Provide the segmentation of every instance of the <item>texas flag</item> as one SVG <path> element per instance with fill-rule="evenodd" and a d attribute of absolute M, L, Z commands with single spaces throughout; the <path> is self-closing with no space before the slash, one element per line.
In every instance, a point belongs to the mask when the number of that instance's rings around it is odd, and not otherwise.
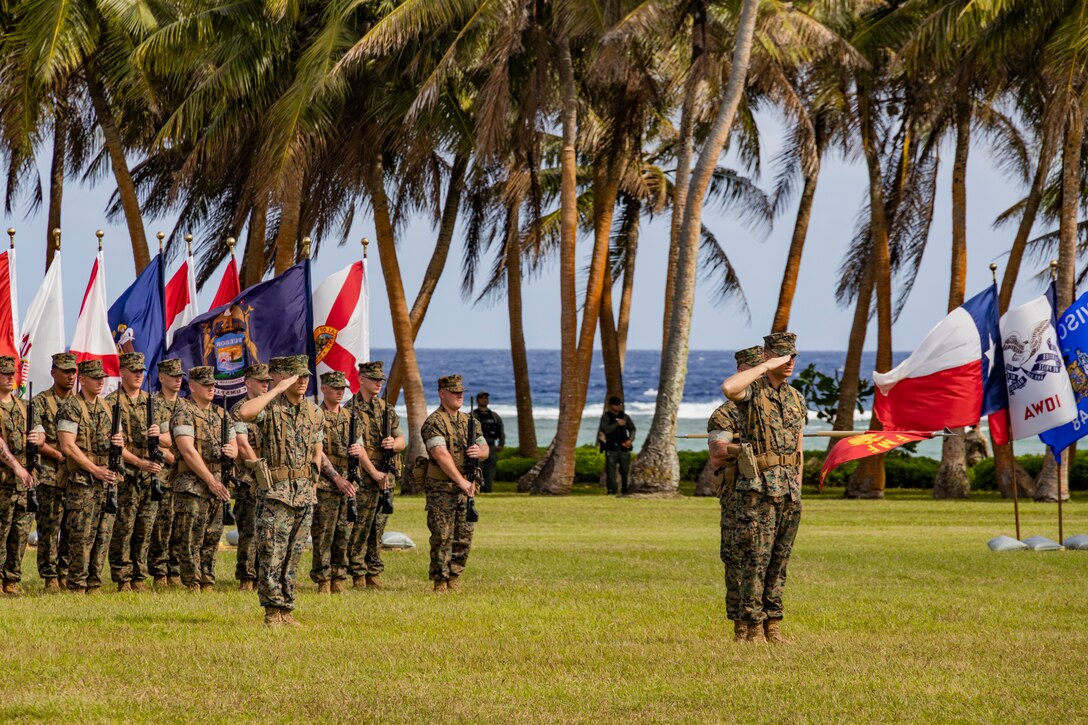
<path fill-rule="evenodd" d="M 935 430 L 976 425 L 982 416 L 988 416 L 991 433 L 996 444 L 1008 443 L 1008 420 L 1005 414 L 1008 404 L 998 311 L 998 292 L 995 284 L 954 310 L 931 330 L 911 356 L 888 373 L 873 373 L 877 389 L 873 408 L 886 430 Z"/>

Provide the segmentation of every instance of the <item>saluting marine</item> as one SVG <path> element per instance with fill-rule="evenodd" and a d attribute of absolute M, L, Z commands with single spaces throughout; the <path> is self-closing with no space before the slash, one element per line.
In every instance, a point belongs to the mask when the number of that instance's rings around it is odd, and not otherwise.
<path fill-rule="evenodd" d="M 255 425 L 239 420 L 238 411 L 245 402 L 267 392 L 271 378 L 266 364 L 255 364 L 245 368 L 244 377 L 246 396 L 231 407 L 231 416 L 235 423 L 236 439 L 239 457 L 249 465 L 236 466 L 236 475 L 239 482 L 235 489 L 235 500 L 234 511 L 238 536 L 235 577 L 239 583 L 239 591 L 253 591 L 257 577 L 255 532 L 257 503 L 257 486 L 251 465 L 258 457 L 256 451 L 260 446 L 259 431 Z"/>
<path fill-rule="evenodd" d="M 343 583 L 347 576 L 349 539 L 353 526 L 348 520 L 349 499 L 356 495 L 355 488 L 342 475 L 347 469 L 350 414 L 340 405 L 348 384 L 343 372 L 329 371 L 320 376 L 323 400 L 320 410 L 323 417 L 323 454 L 339 476 L 331 480 L 325 474 L 317 478 L 317 499 L 311 528 L 313 547 L 310 577 L 318 586 L 318 593 L 340 593 L 344 590 Z"/>
<path fill-rule="evenodd" d="M 27 509 L 28 491 L 35 486 L 33 475 L 22 465 L 20 457 L 24 456 L 27 442 L 38 445 L 45 439 L 41 432 L 28 433 L 26 403 L 14 395 L 16 360 L 11 356 L 0 356 L 0 460 L 3 464 L 0 468 L 0 564 L 3 568 L 3 594 L 10 596 L 21 596 L 21 564 L 35 515 Z"/>

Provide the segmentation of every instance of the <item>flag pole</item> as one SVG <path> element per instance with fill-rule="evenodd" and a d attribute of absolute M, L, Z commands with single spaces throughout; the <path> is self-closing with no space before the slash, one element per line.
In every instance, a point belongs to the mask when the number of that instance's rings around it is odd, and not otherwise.
<path fill-rule="evenodd" d="M 1012 475 L 1011 490 L 1014 507 L 1014 520 L 1017 540 L 1021 540 L 1021 534 L 1018 499 L 1018 481 L 1015 455 L 1013 445 L 1011 438 L 1008 444 L 1009 448 L 1010 457 L 1012 461 Z M 998 265 L 992 262 L 989 266 L 991 273 L 993 284 L 997 286 L 996 272 Z M 995 457 L 996 455 L 996 442 L 995 445 Z M 993 437 L 991 433 L 991 441 L 993 441 Z"/>
<path fill-rule="evenodd" d="M 1059 532 L 1058 543 L 1061 544 L 1063 539 L 1063 509 L 1062 505 L 1063 485 L 1068 470 L 1064 453 L 1069 449 L 1062 452 L 1062 458 L 1058 468 L 1057 493 L 1058 515 L 1058 528 Z M 1056 282 L 1058 262 L 1052 259 L 1050 262 L 1050 269 L 1052 284 Z M 1056 295 L 1052 300 L 1056 301 Z"/>

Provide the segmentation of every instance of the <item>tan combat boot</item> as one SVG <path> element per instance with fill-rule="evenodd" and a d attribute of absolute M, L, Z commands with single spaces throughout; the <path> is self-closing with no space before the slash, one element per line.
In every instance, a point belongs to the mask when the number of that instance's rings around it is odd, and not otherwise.
<path fill-rule="evenodd" d="M 364 575 L 360 575 L 356 576 L 353 576 L 353 589 L 362 589 L 366 588 L 366 581 Z"/>
<path fill-rule="evenodd" d="M 265 609 L 264 624 L 269 627 L 279 627 L 284 625 L 280 614 L 280 609 L 276 607 L 268 606 Z"/>
<path fill-rule="evenodd" d="M 458 580 L 460 575 L 451 575 L 447 581 L 447 587 L 449 591 L 460 591 L 460 586 Z"/>
<path fill-rule="evenodd" d="M 253 582 L 250 580 L 242 580 L 239 582 L 238 589 L 240 591 L 254 591 Z"/>
<path fill-rule="evenodd" d="M 201 583 L 200 587 L 202 592 L 206 593 L 210 593 L 214 591 L 214 583 Z"/>
<path fill-rule="evenodd" d="M 18 597 L 22 595 L 21 589 L 18 583 L 14 582 L 8 582 L 3 585 L 3 594 L 12 597 Z"/>
<path fill-rule="evenodd" d="M 118 583 L 118 589 L 117 587 L 118 592 L 130 592 L 132 588 L 130 582 L 126 581 Z"/>
<path fill-rule="evenodd" d="M 60 587 L 56 578 L 48 578 L 44 580 L 44 591 L 47 593 L 56 593 L 60 591 Z"/>
<path fill-rule="evenodd" d="M 329 594 L 331 589 L 329 581 L 323 581 L 318 583 L 317 594 Z"/>
<path fill-rule="evenodd" d="M 167 586 L 174 588 L 180 588 L 182 585 L 181 581 L 179 577 L 174 575 L 168 575 L 166 578 L 167 582 Z"/>
<path fill-rule="evenodd" d="M 133 580 L 130 585 L 131 591 L 139 593 L 147 591 L 145 587 L 142 580 Z"/>
<path fill-rule="evenodd" d="M 283 624 L 290 627 L 303 627 L 302 623 L 294 618 L 290 610 L 284 609 L 280 609 L 280 618 Z"/>
<path fill-rule="evenodd" d="M 101 592 L 101 587 L 89 587 L 84 591 L 88 595 L 99 595 Z"/>
<path fill-rule="evenodd" d="M 202 589 L 200 585 L 195 583 L 189 585 L 185 585 L 184 588 L 189 592 L 194 594 L 198 594 L 202 593 Z"/>
<path fill-rule="evenodd" d="M 164 576 L 154 576 L 153 579 L 152 585 L 154 589 L 161 589 L 167 586 L 167 578 Z"/>
<path fill-rule="evenodd" d="M 747 641 L 752 643 L 763 644 L 767 642 L 765 635 L 763 626 L 758 623 L 753 624 L 747 624 Z"/>
<path fill-rule="evenodd" d="M 434 582 L 433 591 L 437 593 L 444 593 L 448 591 L 448 586 L 446 580 L 442 579 L 436 579 Z"/>
<path fill-rule="evenodd" d="M 733 642 L 743 642 L 747 640 L 748 625 L 738 619 L 737 621 L 734 621 L 734 633 Z"/>
<path fill-rule="evenodd" d="M 380 579 L 379 575 L 366 575 L 365 579 L 367 588 L 371 588 L 380 590 L 384 588 L 383 584 Z"/>
<path fill-rule="evenodd" d="M 65 576 L 59 576 L 57 582 L 58 580 L 58 587 L 63 590 L 67 588 L 67 581 Z"/>
<path fill-rule="evenodd" d="M 769 619 L 764 622 L 764 627 L 765 637 L 768 642 L 775 644 L 790 644 L 791 641 L 782 636 L 780 629 L 781 619 Z"/>
<path fill-rule="evenodd" d="M 330 594 L 339 594 L 344 593 L 345 589 L 343 580 L 339 579 L 335 579 L 330 582 Z"/>

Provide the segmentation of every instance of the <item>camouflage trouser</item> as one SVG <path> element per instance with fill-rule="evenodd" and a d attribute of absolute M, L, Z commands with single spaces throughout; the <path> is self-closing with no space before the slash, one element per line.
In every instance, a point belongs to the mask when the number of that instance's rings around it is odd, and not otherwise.
<path fill-rule="evenodd" d="M 786 579 L 787 566 L 799 525 L 802 509 L 800 500 L 791 502 L 789 495 L 773 497 L 750 491 L 737 491 L 735 496 L 736 506 L 736 526 L 734 538 L 737 558 L 741 620 L 750 623 L 757 623 L 767 619 L 781 619 L 783 615 L 782 597 Z"/>
<path fill-rule="evenodd" d="M 467 498 L 459 489 L 451 492 L 432 487 L 429 479 L 426 491 L 427 524 L 430 531 L 430 557 L 429 578 L 433 580 L 441 580 L 460 575 L 464 570 L 470 550 L 474 524 L 466 522 Z M 441 486 L 449 485 L 436 481 Z"/>
<path fill-rule="evenodd" d="M 62 537 L 62 526 L 64 518 L 64 489 L 49 485 L 42 485 L 37 487 L 39 510 L 36 517 L 36 527 L 38 532 L 37 551 L 37 566 L 39 577 L 44 580 L 66 576 L 68 568 L 67 542 L 66 537 Z"/>
<path fill-rule="evenodd" d="M 3 567 L 3 583 L 14 583 L 21 581 L 21 564 L 35 516 L 25 510 L 25 496 L 17 492 L 14 487 L 0 487 L 0 563 Z"/>
<path fill-rule="evenodd" d="M 331 579 L 344 580 L 347 575 L 349 538 L 355 526 L 347 522 L 348 498 L 338 491 L 330 491 L 317 489 L 318 502 L 313 511 L 311 533 L 313 541 L 312 562 L 310 573 L 311 580 L 317 583 L 326 582 Z"/>
<path fill-rule="evenodd" d="M 115 517 L 103 511 L 106 498 L 106 488 L 97 483 L 87 486 L 70 482 L 65 492 L 65 504 L 66 516 L 64 525 L 68 535 L 69 563 L 67 586 L 69 590 L 91 589 L 101 587 L 107 563 L 107 555 Z"/>
<path fill-rule="evenodd" d="M 148 556 L 149 573 L 154 577 L 179 576 L 180 570 L 177 559 L 177 550 L 173 543 L 174 494 L 172 489 L 164 489 L 162 500 L 159 503 L 151 538 Z"/>
<path fill-rule="evenodd" d="M 726 589 L 726 600 L 727 616 L 730 621 L 738 621 L 740 617 L 740 595 L 738 575 L 738 565 L 735 541 L 736 519 L 736 511 L 733 491 L 727 486 L 720 496 L 721 516 L 721 529 L 720 556 L 724 566 L 724 577 Z"/>
<path fill-rule="evenodd" d="M 224 527 L 223 522 L 223 501 L 217 498 L 209 499 L 208 514 L 204 531 L 204 535 L 200 550 L 200 563 L 201 583 L 205 585 L 214 585 L 216 580 L 215 571 L 215 565 Z"/>
<path fill-rule="evenodd" d="M 187 587 L 202 584 L 202 553 L 212 500 L 190 493 L 176 492 L 174 496 L 173 539 L 176 538 L 178 546 L 177 550 L 181 581 Z"/>
<path fill-rule="evenodd" d="M 257 498 L 248 486 L 243 485 L 238 487 L 235 492 L 234 514 L 236 519 L 238 536 L 237 555 L 237 562 L 235 572 L 235 578 L 239 581 L 256 580 L 257 574 L 255 556 L 256 552 L 255 531 Z"/>
<path fill-rule="evenodd" d="M 256 524 L 258 575 L 258 591 L 261 607 L 275 607 L 291 610 L 294 606 L 297 569 L 304 545 L 310 532 L 313 510 L 312 504 L 295 508 L 274 500 L 261 499 Z"/>
<path fill-rule="evenodd" d="M 142 581 L 148 577 L 148 565 L 147 560 L 155 518 L 159 504 L 150 500 L 150 482 L 127 475 L 118 492 L 119 511 L 116 518 L 109 548 L 109 560 L 113 582 Z"/>
<path fill-rule="evenodd" d="M 357 495 L 358 519 L 352 528 L 349 546 L 348 572 L 352 577 L 369 575 L 374 577 L 384 571 L 384 564 L 381 558 L 381 539 L 389 515 L 379 513 L 379 489 L 367 486 L 358 488 Z"/>

